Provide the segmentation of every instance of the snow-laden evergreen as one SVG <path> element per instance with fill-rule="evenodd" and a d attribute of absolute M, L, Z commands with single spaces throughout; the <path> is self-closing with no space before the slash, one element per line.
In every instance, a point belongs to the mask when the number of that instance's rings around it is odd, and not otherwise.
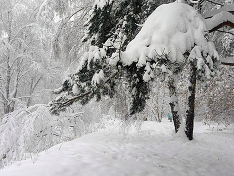
<path fill-rule="evenodd" d="M 51 102 L 51 112 L 57 114 L 75 101 L 79 101 L 84 104 L 94 97 L 99 101 L 104 94 L 113 97 L 117 89 L 115 89 L 117 77 L 125 79 L 128 83 L 128 90 L 131 95 L 129 111 L 125 113 L 132 115 L 143 111 L 152 88 L 152 82 L 158 77 L 162 77 L 168 84 L 171 110 L 175 127 L 175 131 L 177 132 L 183 120 L 180 110 L 177 94 L 177 83 L 178 75 L 182 73 L 186 65 L 190 67 L 188 89 L 189 93 L 188 98 L 188 108 L 186 112 L 186 128 L 187 134 L 191 140 L 192 137 L 194 114 L 194 107 L 196 84 L 196 80 L 199 80 L 204 87 L 206 87 L 206 81 L 215 75 L 219 64 L 219 57 L 213 43 L 209 40 L 207 24 L 203 18 L 195 9 L 184 2 L 177 2 L 160 5 L 146 20 L 138 34 L 134 36 L 136 29 L 132 31 L 128 31 L 128 27 L 132 27 L 131 24 L 135 25 L 140 16 L 137 12 L 142 12 L 144 6 L 141 2 L 129 3 L 126 7 L 130 9 L 133 8 L 135 13 L 132 19 L 125 13 L 116 25 L 107 15 L 113 15 L 114 18 L 119 19 L 119 11 L 125 4 L 121 2 L 114 14 L 111 10 L 114 6 L 114 1 L 108 2 L 101 8 L 96 5 L 92 8 L 90 18 L 86 24 L 88 28 L 87 35 L 83 41 L 89 40 L 91 46 L 89 52 L 85 53 L 82 61 L 77 73 L 76 73 L 66 80 L 58 93 L 65 92 L 56 102 Z M 77 84 L 81 94 L 73 99 L 72 85 Z M 114 29 L 113 33 L 107 31 Z M 144 13 L 140 14 L 144 17 Z"/>
<path fill-rule="evenodd" d="M 89 14 L 89 19 L 85 22 L 86 32 L 83 41 L 89 45 L 89 49 L 81 58 L 80 65 L 78 68 L 76 73 L 69 75 L 60 88 L 54 92 L 60 94 L 60 98 L 51 103 L 51 113 L 57 114 L 75 101 L 79 101 L 81 104 L 85 104 L 96 96 L 96 100 L 100 100 L 103 95 L 107 95 L 113 97 L 116 91 L 115 86 L 116 84 L 117 86 L 116 77 L 123 78 L 122 74 L 126 71 L 122 71 L 118 68 L 121 67 L 120 54 L 125 48 L 128 43 L 133 39 L 140 28 L 140 25 L 144 20 L 159 4 L 165 2 L 156 2 L 149 0 L 141 1 L 143 0 L 133 1 L 125 0 L 121 2 L 113 1 L 96 1 Z M 104 79 L 98 86 L 93 84 L 91 80 L 96 80 L 96 77 L 102 69 Z M 131 76 L 131 73 L 127 73 L 129 76 L 128 82 L 130 82 L 129 89 L 130 93 L 134 89 L 134 85 L 130 85 L 135 81 L 135 77 Z M 72 88 L 75 83 L 79 89 L 80 96 L 76 98 L 72 91 Z M 138 111 L 132 110 L 132 113 L 138 112 L 144 110 L 141 107 Z M 98 2 L 105 2 L 100 6 Z M 146 100 L 142 99 L 144 105 Z M 147 89 L 146 85 L 143 89 Z"/>
<path fill-rule="evenodd" d="M 201 69 L 201 65 L 208 64 L 213 71 L 213 61 L 210 57 L 216 58 L 216 62 L 219 58 L 218 54 L 214 46 L 211 42 L 207 42 L 206 34 L 208 33 L 204 20 L 198 12 L 188 5 L 180 3 L 173 3 L 169 4 L 165 4 L 157 8 L 149 17 L 144 24 L 141 30 L 134 39 L 128 45 L 125 52 L 122 53 L 121 61 L 125 65 L 130 65 L 134 62 L 136 62 L 138 67 L 146 66 L 146 74 L 153 78 L 152 70 L 159 65 L 162 72 L 168 72 L 168 74 L 173 74 L 175 67 L 168 65 L 169 62 L 176 63 L 183 65 L 189 57 L 189 60 L 198 59 L 197 65 L 198 69 Z M 205 63 L 197 58 L 207 57 Z M 169 59 L 161 64 L 159 62 L 164 59 Z M 206 70 L 207 78 L 210 73 Z M 166 63 L 168 68 L 164 68 Z M 146 81 L 149 81 L 148 76 Z"/>
<path fill-rule="evenodd" d="M 212 79 L 216 75 L 219 65 L 219 55 L 226 58 L 220 61 L 228 65 L 233 65 L 233 28 L 232 5 L 227 5 L 211 13 L 199 15 L 211 7 L 206 6 L 209 1 L 177 0 L 173 3 L 161 5 L 173 1 L 169 0 L 156 1 L 152 0 L 37 0 L 24 1 L 18 0 L 0 0 L 0 25 L 0 111 L 0 140 L 0 168 L 15 163 L 15 165 L 0 170 L 0 175 L 45 175 L 44 170 L 49 169 L 48 175 L 144 175 L 229 175 L 233 173 L 232 163 L 233 125 L 233 72 L 231 67 L 222 67 L 220 76 Z M 58 65 L 62 68 L 68 67 L 62 86 L 53 92 L 60 95 L 48 105 L 30 105 L 36 103 L 46 102 L 53 97 L 51 89 L 56 77 L 63 72 L 57 70 Z M 107 128 L 68 143 L 65 142 L 87 133 L 96 131 L 103 127 Z M 145 122 L 141 131 L 139 119 L 146 120 L 155 120 L 163 123 Z M 76 101 L 84 105 L 89 103 L 93 98 L 102 104 L 89 104 L 82 108 Z M 132 121 L 135 125 L 137 132 L 127 134 L 131 128 Z M 194 124 L 195 124 L 195 141 L 187 142 L 186 136 L 192 141 Z M 106 118 L 115 118 L 114 124 L 109 126 Z M 196 115 L 203 123 L 195 121 L 195 104 L 197 109 Z M 165 117 L 173 117 L 174 127 Z M 229 26 L 217 32 L 211 33 L 225 25 Z M 52 156 L 40 151 L 52 151 Z M 87 28 L 83 39 L 81 39 L 84 28 Z M 208 88 L 208 92 L 203 92 L 201 88 Z M 219 127 L 211 125 L 214 120 Z M 230 0 L 225 0 L 225 3 L 234 3 Z M 180 110 L 180 102 L 184 104 Z M 82 25 L 87 16 L 86 24 Z M 211 41 L 215 41 L 216 49 L 214 45 Z M 123 125 L 117 130 L 119 124 Z"/>

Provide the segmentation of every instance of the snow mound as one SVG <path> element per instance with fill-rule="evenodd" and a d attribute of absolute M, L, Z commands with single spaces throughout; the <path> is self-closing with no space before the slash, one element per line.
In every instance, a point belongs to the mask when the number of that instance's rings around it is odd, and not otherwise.
<path fill-rule="evenodd" d="M 138 62 L 138 66 L 142 66 L 146 65 L 146 62 L 161 56 L 164 55 L 168 55 L 168 58 L 173 62 L 182 62 L 185 60 L 184 55 L 186 51 L 190 51 L 195 45 L 207 50 L 209 49 L 208 43 L 206 38 L 204 37 L 207 31 L 206 25 L 201 15 L 197 13 L 197 11 L 187 4 L 173 2 L 175 3 L 165 4 L 158 7 L 148 18 L 144 24 L 141 30 L 135 38 L 128 45 L 125 52 L 122 53 L 122 61 L 124 65 L 130 65 L 134 62 Z M 207 54 L 210 51 L 206 51 Z"/>

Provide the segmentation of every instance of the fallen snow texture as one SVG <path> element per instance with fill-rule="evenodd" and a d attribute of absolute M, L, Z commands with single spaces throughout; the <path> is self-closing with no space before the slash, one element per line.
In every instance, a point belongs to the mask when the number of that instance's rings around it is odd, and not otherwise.
<path fill-rule="evenodd" d="M 209 31 L 216 27 L 220 24 L 225 23 L 223 22 L 228 22 L 228 21 L 234 24 L 234 15 L 228 12 L 221 12 L 215 15 L 211 18 L 205 20 L 206 22 L 207 28 Z"/>
<path fill-rule="evenodd" d="M 234 152 L 233 148 L 234 144 L 234 124 L 225 129 L 219 127 L 210 128 L 199 123 L 195 123 L 195 140 L 191 141 L 177 136 L 173 136 L 173 127 L 172 122 L 165 120 L 161 123 L 153 122 L 144 122 L 140 132 L 130 131 L 128 135 L 119 132 L 114 124 L 108 129 L 93 133 L 82 137 L 72 141 L 57 145 L 45 152 L 40 153 L 39 156 L 12 165 L 0 170 L 0 176 L 230 176 L 234 174 Z"/>
<path fill-rule="evenodd" d="M 128 45 L 125 52 L 122 53 L 122 61 L 125 65 L 129 65 L 134 62 L 138 62 L 138 66 L 145 65 L 149 59 L 155 59 L 155 57 L 160 56 L 164 54 L 168 54 L 171 61 L 183 62 L 185 58 L 183 55 L 186 51 L 190 51 L 195 44 L 205 50 L 209 49 L 208 48 L 206 39 L 204 36 L 207 30 L 204 20 L 201 16 L 197 11 L 187 4 L 173 2 L 175 3 L 165 4 L 158 7 L 148 18 L 144 24 L 141 30 L 135 38 Z"/>
<path fill-rule="evenodd" d="M 212 17 L 217 14 L 221 12 L 234 12 L 234 4 L 225 4 L 224 6 L 219 9 L 217 9 L 209 11 L 204 12 L 203 16 L 205 19 L 208 18 Z"/>

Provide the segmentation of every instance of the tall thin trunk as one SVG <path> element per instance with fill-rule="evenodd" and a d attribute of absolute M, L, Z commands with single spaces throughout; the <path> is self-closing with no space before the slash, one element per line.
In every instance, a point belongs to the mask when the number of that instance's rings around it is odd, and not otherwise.
<path fill-rule="evenodd" d="M 11 77 L 11 73 L 12 69 L 11 71 L 10 60 L 11 56 L 10 54 L 10 50 L 8 47 L 6 55 L 6 66 L 7 68 L 6 75 L 5 92 L 6 92 L 5 94 L 4 111 L 5 114 L 12 112 L 12 108 L 10 102 L 10 87 Z M 11 13 L 9 10 L 7 16 L 9 24 L 5 29 L 7 30 L 8 38 L 8 43 L 11 43 L 11 24 L 12 20 L 11 17 Z"/>
<path fill-rule="evenodd" d="M 8 54 L 8 55 L 6 59 L 7 59 L 7 64 L 6 62 L 7 66 L 6 76 L 5 91 L 6 91 L 5 98 L 6 98 L 4 104 L 4 114 L 6 114 L 11 112 L 11 108 L 9 103 L 10 99 L 9 101 L 10 95 L 10 88 L 11 74 L 10 61 L 9 50 L 7 54 Z"/>
<path fill-rule="evenodd" d="M 178 100 L 176 88 L 176 82 L 174 77 L 173 76 L 169 78 L 168 85 L 169 91 L 170 101 L 169 105 L 170 104 L 172 116 L 174 124 L 175 130 L 176 134 L 177 133 L 180 127 L 180 126 L 182 119 L 180 114 L 180 110 Z"/>
<path fill-rule="evenodd" d="M 193 139 L 193 135 L 194 119 L 194 114 L 195 102 L 196 84 L 196 70 L 197 70 L 194 64 L 191 64 L 190 67 L 189 83 L 188 90 L 188 103 L 187 108 L 188 108 L 186 112 L 186 121 L 185 132 L 189 140 L 191 140 Z"/>
<path fill-rule="evenodd" d="M 31 80 L 29 93 L 29 97 L 27 103 L 27 107 L 29 107 L 31 103 L 32 97 L 33 94 L 40 81 L 43 77 L 43 75 L 41 75 L 35 82 L 34 84 L 34 80 L 32 77 Z"/>

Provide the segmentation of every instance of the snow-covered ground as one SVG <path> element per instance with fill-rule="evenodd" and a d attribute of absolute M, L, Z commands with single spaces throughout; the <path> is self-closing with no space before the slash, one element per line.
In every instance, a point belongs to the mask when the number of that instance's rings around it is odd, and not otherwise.
<path fill-rule="evenodd" d="M 231 125 L 226 128 L 214 126 L 213 128 L 203 125 L 199 122 L 195 123 L 195 140 L 189 141 L 182 137 L 173 135 L 173 127 L 172 122 L 165 120 L 161 123 L 153 122 L 144 122 L 140 130 L 129 130 L 128 134 L 124 133 L 125 128 L 121 127 L 117 127 L 118 122 L 109 125 L 109 128 L 87 135 L 72 141 L 57 145 L 45 152 L 41 152 L 38 157 L 19 162 L 0 170 L 0 176 L 184 176 L 230 176 L 234 175 L 234 125 Z"/>

